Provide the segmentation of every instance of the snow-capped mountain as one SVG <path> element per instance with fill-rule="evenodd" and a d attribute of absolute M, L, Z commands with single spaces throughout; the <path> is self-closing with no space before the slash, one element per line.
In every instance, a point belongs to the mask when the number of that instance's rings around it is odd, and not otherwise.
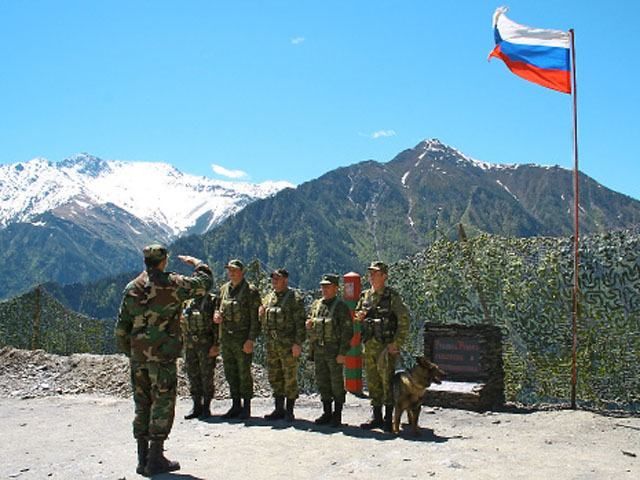
<path fill-rule="evenodd" d="M 110 204 L 141 220 L 160 233 L 166 239 L 171 239 L 186 233 L 203 233 L 256 199 L 264 198 L 293 185 L 285 181 L 270 181 L 257 184 L 216 180 L 183 173 L 167 163 L 137 162 L 105 160 L 86 154 L 79 154 L 56 164 L 40 157 L 23 163 L 0 165 L 0 228 L 19 222 L 30 222 L 46 212 L 53 212 L 58 217 L 72 221 L 80 219 L 89 210 Z"/>

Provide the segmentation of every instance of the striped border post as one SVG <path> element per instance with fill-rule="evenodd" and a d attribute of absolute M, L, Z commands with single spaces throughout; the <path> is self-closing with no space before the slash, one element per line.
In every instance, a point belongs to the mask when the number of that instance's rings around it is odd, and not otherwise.
<path fill-rule="evenodd" d="M 344 287 L 344 293 L 343 298 L 345 302 L 349 307 L 352 318 L 353 330 L 353 335 L 350 344 L 350 348 L 346 355 L 344 372 L 345 378 L 345 389 L 349 392 L 358 395 L 362 395 L 363 387 L 362 373 L 363 369 L 362 344 L 361 340 L 362 334 L 362 326 L 360 322 L 353 321 L 355 308 L 359 299 L 361 291 L 361 277 L 358 273 L 350 272 L 343 275 Z"/>

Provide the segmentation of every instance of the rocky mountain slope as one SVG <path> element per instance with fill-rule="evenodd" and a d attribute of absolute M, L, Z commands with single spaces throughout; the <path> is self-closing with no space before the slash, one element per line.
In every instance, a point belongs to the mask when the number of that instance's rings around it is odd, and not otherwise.
<path fill-rule="evenodd" d="M 264 198 L 292 185 L 287 182 L 266 182 L 259 184 L 221 181 L 185 174 L 165 163 L 131 162 L 105 160 L 82 153 L 56 164 L 41 158 L 22 163 L 0 166 L 0 276 L 7 280 L 0 285 L 0 299 L 22 291 L 37 283 L 52 281 L 63 283 L 90 281 L 127 270 L 137 269 L 140 263 L 139 249 L 151 241 L 169 242 L 181 235 L 204 232 L 257 199 Z"/>
<path fill-rule="evenodd" d="M 280 192 L 272 197 L 255 202 L 204 235 L 184 237 L 176 241 L 174 248 L 206 257 L 221 273 L 221 267 L 228 258 L 237 256 L 246 259 L 258 258 L 268 266 L 288 266 L 293 284 L 314 289 L 321 274 L 328 271 L 362 271 L 373 258 L 394 261 L 417 252 L 440 237 L 457 238 L 457 224 L 463 223 L 469 236 L 481 232 L 516 237 L 541 236 L 570 236 L 573 230 L 573 199 L 572 172 L 563 168 L 534 165 L 498 165 L 477 161 L 433 138 L 403 152 L 387 163 L 368 161 L 331 171 L 319 178 Z M 581 173 L 581 233 L 588 234 L 640 224 L 640 202 L 606 188 Z"/>

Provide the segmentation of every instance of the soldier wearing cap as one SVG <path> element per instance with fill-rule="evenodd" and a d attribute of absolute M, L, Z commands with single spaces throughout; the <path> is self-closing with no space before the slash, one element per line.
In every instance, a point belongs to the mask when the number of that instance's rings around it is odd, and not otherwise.
<path fill-rule="evenodd" d="M 315 367 L 315 375 L 323 406 L 323 414 L 315 420 L 315 424 L 336 427 L 342 425 L 342 411 L 346 396 L 343 373 L 345 356 L 349 348 L 353 330 L 350 312 L 346 303 L 337 297 L 339 286 L 339 276 L 335 274 L 324 274 L 320 283 L 322 292 L 322 298 L 314 301 L 311 307 L 306 325 L 309 330 L 309 335 Z M 332 402 L 335 406 L 332 411 Z"/>
<path fill-rule="evenodd" d="M 271 420 L 285 419 L 290 422 L 294 420 L 294 405 L 299 393 L 297 379 L 299 360 L 303 343 L 305 339 L 305 312 L 303 300 L 299 295 L 288 287 L 288 281 L 289 273 L 285 268 L 275 269 L 271 274 L 271 281 L 273 289 L 265 298 L 259 309 L 259 313 L 265 338 L 266 348 L 266 357 L 269 381 L 272 388 L 275 401 L 275 409 L 269 414 L 265 415 L 264 419 Z"/>
<path fill-rule="evenodd" d="M 228 383 L 233 406 L 221 417 L 227 419 L 236 418 L 245 419 L 251 417 L 251 400 L 253 396 L 253 381 L 251 370 L 254 343 L 260 332 L 260 326 L 258 316 L 258 309 L 261 303 L 260 295 L 256 287 L 248 283 L 244 277 L 244 263 L 238 259 L 233 259 L 225 266 L 229 280 L 220 288 L 220 307 L 214 314 L 214 322 L 221 325 L 221 335 L 220 339 L 225 376 Z"/>
<path fill-rule="evenodd" d="M 391 432 L 393 408 L 391 383 L 400 349 L 408 337 L 409 327 L 409 317 L 407 308 L 398 292 L 386 285 L 388 274 L 388 267 L 383 261 L 373 261 L 368 269 L 371 288 L 363 292 L 356 307 L 356 320 L 363 322 L 363 333 L 365 373 L 374 416 L 369 422 L 360 425 L 364 429 L 382 428 L 387 432 Z M 385 405 L 384 420 L 382 414 L 382 405 Z"/>
<path fill-rule="evenodd" d="M 170 432 L 174 420 L 177 385 L 176 359 L 181 354 L 180 307 L 185 300 L 204 294 L 212 287 L 212 274 L 208 265 L 192 256 L 177 256 L 181 261 L 195 268 L 191 277 L 165 271 L 168 261 L 167 249 L 160 244 L 153 244 L 144 248 L 143 252 L 146 269 L 125 287 L 115 332 L 118 349 L 130 359 L 132 389 L 135 406 L 135 415 L 133 423 L 133 433 L 138 445 L 138 460 L 137 473 L 148 475 L 177 470 L 181 465 L 164 457 L 163 444 Z"/>

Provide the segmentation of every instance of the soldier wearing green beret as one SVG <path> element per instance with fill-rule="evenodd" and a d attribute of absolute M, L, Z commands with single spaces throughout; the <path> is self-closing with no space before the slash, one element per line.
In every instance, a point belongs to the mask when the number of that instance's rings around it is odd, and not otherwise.
<path fill-rule="evenodd" d="M 214 321 L 221 324 L 221 346 L 225 377 L 229 385 L 230 394 L 232 399 L 232 406 L 222 417 L 226 419 L 236 418 L 245 419 L 251 417 L 251 400 L 253 396 L 253 380 L 251 370 L 254 343 L 260 332 L 260 326 L 258 316 L 258 309 L 261 303 L 260 295 L 256 287 L 248 283 L 244 277 L 244 265 L 241 260 L 233 259 L 225 266 L 228 275 L 229 281 L 222 286 L 220 292 L 220 308 L 214 313 Z"/>
<path fill-rule="evenodd" d="M 391 383 L 400 349 L 408 337 L 409 327 L 409 316 L 407 308 L 398 292 L 386 285 L 388 274 L 388 267 L 383 261 L 373 261 L 368 269 L 371 288 L 363 292 L 356 307 L 356 320 L 363 323 L 363 334 L 365 373 L 374 416 L 369 422 L 361 424 L 362 429 L 384 428 L 385 432 L 391 432 L 393 409 L 393 402 Z M 384 420 L 382 414 L 382 405 L 385 405 Z"/>
<path fill-rule="evenodd" d="M 275 409 L 269 414 L 265 415 L 265 419 L 270 420 L 284 419 L 290 422 L 294 419 L 294 405 L 299 393 L 297 377 L 298 373 L 299 359 L 305 337 L 305 311 L 302 297 L 288 287 L 289 273 L 285 268 L 275 269 L 271 274 L 271 281 L 273 289 L 266 297 L 259 310 L 259 315 L 262 322 L 266 348 L 266 360 L 269 380 L 275 401 Z"/>
<path fill-rule="evenodd" d="M 309 337 L 314 358 L 316 380 L 323 405 L 323 414 L 315 420 L 315 424 L 336 427 L 342 425 L 342 411 L 346 395 L 343 375 L 345 356 L 349 348 L 353 330 L 350 311 L 346 303 L 337 297 L 339 286 L 339 276 L 334 274 L 324 274 L 320 283 L 322 292 L 322 298 L 314 301 L 310 309 L 306 325 L 309 331 Z"/>
<path fill-rule="evenodd" d="M 136 471 L 141 474 L 151 475 L 180 469 L 179 464 L 164 457 L 163 445 L 171 430 L 174 418 L 177 387 L 176 359 L 181 353 L 180 311 L 182 303 L 186 300 L 206 293 L 212 287 L 212 274 L 208 265 L 192 256 L 177 256 L 181 261 L 195 268 L 191 277 L 165 271 L 169 259 L 166 247 L 154 243 L 144 248 L 143 252 L 146 269 L 126 286 L 120 308 L 115 332 L 118 349 L 130 359 L 132 389 L 135 406 L 135 415 L 133 423 L 133 433 L 138 445 L 138 465 Z"/>

